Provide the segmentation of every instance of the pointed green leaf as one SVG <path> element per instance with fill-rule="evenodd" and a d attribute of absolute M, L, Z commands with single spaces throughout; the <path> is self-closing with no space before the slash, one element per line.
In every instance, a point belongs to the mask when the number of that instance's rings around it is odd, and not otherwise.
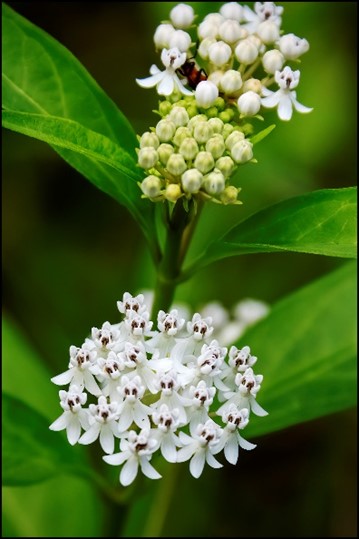
<path fill-rule="evenodd" d="M 294 293 L 277 304 L 267 317 L 250 330 L 239 340 L 238 346 L 249 345 L 253 354 L 259 357 L 254 367 L 255 374 L 264 374 L 262 386 L 257 398 L 259 404 L 270 414 L 262 419 L 252 415 L 250 423 L 243 436 L 261 435 L 355 406 L 357 397 L 356 388 L 356 263 L 351 262 Z"/>
<path fill-rule="evenodd" d="M 275 129 L 276 125 L 274 124 L 273 124 L 262 130 L 258 133 L 249 138 L 250 142 L 253 144 L 255 144 L 261 141 L 265 138 Z"/>

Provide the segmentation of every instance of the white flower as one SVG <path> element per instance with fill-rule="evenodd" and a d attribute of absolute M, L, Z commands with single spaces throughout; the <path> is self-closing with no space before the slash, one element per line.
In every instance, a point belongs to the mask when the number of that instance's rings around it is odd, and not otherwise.
<path fill-rule="evenodd" d="M 97 349 L 99 355 L 106 354 L 111 350 L 116 350 L 121 346 L 121 342 L 122 338 L 121 333 L 119 329 L 119 325 L 115 326 L 106 321 L 103 324 L 101 328 L 93 327 L 91 333 L 92 337 L 92 341 Z"/>
<path fill-rule="evenodd" d="M 254 415 L 263 416 L 269 414 L 257 403 L 256 398 L 257 394 L 261 387 L 263 376 L 261 375 L 255 375 L 252 368 L 247 368 L 244 373 L 238 373 L 235 377 L 235 383 L 238 391 L 225 393 L 224 396 L 229 400 L 218 409 L 217 413 L 222 414 L 227 409 L 230 404 L 236 404 L 239 408 L 246 407 L 253 411 Z"/>
<path fill-rule="evenodd" d="M 158 449 L 158 443 L 156 439 L 152 437 L 150 430 L 144 429 L 138 434 L 133 430 L 128 433 L 128 438 L 122 438 L 120 444 L 121 452 L 111 455 L 107 455 L 103 457 L 104 461 L 111 465 L 124 465 L 120 473 L 119 480 L 123 486 L 127 486 L 133 482 L 137 475 L 139 465 L 144 475 L 152 479 L 160 479 L 161 475 L 157 472 L 149 462 L 153 453 Z"/>
<path fill-rule="evenodd" d="M 110 397 L 110 402 L 118 401 L 119 397 L 117 389 L 121 373 L 125 368 L 125 363 L 114 351 L 110 351 L 107 359 L 103 358 L 98 358 L 96 364 L 90 368 L 91 373 L 98 377 L 103 382 L 102 391 L 103 395 Z"/>
<path fill-rule="evenodd" d="M 80 348 L 73 346 L 70 347 L 70 356 L 69 369 L 63 373 L 52 378 L 51 381 L 57 385 L 63 385 L 71 383 L 82 388 L 84 387 L 92 394 L 96 396 L 100 395 L 101 391 L 96 382 L 90 369 L 95 363 L 96 354 L 89 343 L 86 343 Z"/>
<path fill-rule="evenodd" d="M 76 444 L 80 437 L 81 433 L 81 428 L 86 429 L 89 425 L 87 412 L 81 408 L 86 402 L 87 398 L 87 394 L 83 392 L 77 385 L 71 385 L 69 391 L 60 390 L 59 393 L 61 406 L 64 411 L 61 416 L 50 425 L 50 430 L 59 431 L 66 429 L 67 437 L 70 444 L 72 445 Z"/>
<path fill-rule="evenodd" d="M 136 296 L 133 296 L 129 293 L 125 291 L 122 301 L 117 301 L 117 307 L 120 313 L 123 313 L 127 317 L 134 312 L 138 314 L 141 314 L 147 310 L 147 308 L 144 302 L 144 295 L 140 294 Z M 154 136 L 153 132 L 151 135 Z"/>
<path fill-rule="evenodd" d="M 234 465 L 237 463 L 239 452 L 239 446 L 247 450 L 252 450 L 257 446 L 249 442 L 242 437 L 237 429 L 244 429 L 249 421 L 249 410 L 246 408 L 239 410 L 236 405 L 232 404 L 222 413 L 222 421 L 226 424 L 214 453 L 215 455 L 224 448 L 224 454 L 228 462 Z"/>
<path fill-rule="evenodd" d="M 166 404 L 162 404 L 158 411 L 154 411 L 152 415 L 153 422 L 158 428 L 153 431 L 153 437 L 158 441 L 161 452 L 164 458 L 169 462 L 176 462 L 177 453 L 176 451 L 176 447 L 181 445 L 178 438 L 175 433 L 177 429 L 181 424 L 179 420 L 179 411 L 177 408 L 170 410 Z"/>
<path fill-rule="evenodd" d="M 245 346 L 241 349 L 239 349 L 235 346 L 231 346 L 229 353 L 229 357 L 228 364 L 234 369 L 238 372 L 245 372 L 248 368 L 253 366 L 257 362 L 257 357 L 250 354 L 250 346 Z"/>
<path fill-rule="evenodd" d="M 265 88 L 263 90 L 263 95 L 265 96 L 261 101 L 263 106 L 267 108 L 272 108 L 278 106 L 278 115 L 281 120 L 288 121 L 291 119 L 293 106 L 299 113 L 307 113 L 312 111 L 314 109 L 306 107 L 298 102 L 296 99 L 296 91 L 290 91 L 297 87 L 299 82 L 300 74 L 299 70 L 293 72 L 287 65 L 282 71 L 275 71 L 275 79 L 279 87 L 279 91 L 273 92 Z"/>
<path fill-rule="evenodd" d="M 124 351 L 118 355 L 120 359 L 131 373 L 131 377 L 139 376 L 145 383 L 147 387 L 152 393 L 156 393 L 156 389 L 154 383 L 155 375 L 152 369 L 156 369 L 157 365 L 157 361 L 154 359 L 148 360 L 144 344 L 140 340 L 135 344 L 126 342 Z M 164 361 L 162 365 L 166 367 L 166 362 Z"/>
<path fill-rule="evenodd" d="M 118 424 L 117 425 L 118 413 L 118 404 L 115 402 L 108 404 L 106 397 L 100 395 L 97 405 L 93 404 L 89 405 L 91 427 L 83 434 L 79 440 L 80 445 L 81 444 L 87 445 L 93 443 L 99 436 L 101 446 L 104 451 L 109 454 L 113 453 L 114 449 L 114 436 L 119 437 Z"/>
<path fill-rule="evenodd" d="M 290 60 L 294 60 L 309 50 L 309 44 L 307 40 L 303 38 L 302 39 L 298 37 L 292 33 L 284 35 L 279 39 L 278 43 L 280 51 L 286 59 Z"/>
<path fill-rule="evenodd" d="M 192 95 L 191 91 L 185 88 L 176 73 L 176 69 L 180 68 L 186 62 L 186 53 L 181 51 L 177 48 L 168 49 L 164 48 L 161 54 L 161 60 L 166 69 L 164 71 L 160 71 L 155 65 L 152 65 L 150 70 L 151 76 L 144 79 L 136 79 L 136 81 L 142 88 L 151 88 L 156 86 L 158 94 L 161 95 L 168 96 L 172 94 L 176 88 L 184 95 Z"/>
<path fill-rule="evenodd" d="M 212 420 L 210 419 L 205 422 L 207 423 L 197 425 L 195 432 L 190 436 L 180 431 L 180 440 L 183 446 L 177 453 L 177 462 L 183 462 L 191 459 L 190 466 L 190 472 L 194 478 L 198 478 L 202 473 L 206 461 L 212 468 L 221 468 L 223 465 L 216 460 L 213 455 L 223 430 Z"/>
<path fill-rule="evenodd" d="M 136 341 L 144 336 L 150 335 L 153 322 L 149 320 L 149 314 L 147 311 L 141 314 L 133 314 L 129 317 L 124 320 L 125 326 L 127 330 L 128 334 L 128 340 L 131 340 L 132 337 L 134 341 Z"/>
<path fill-rule="evenodd" d="M 119 432 L 122 433 L 128 429 L 134 421 L 139 428 L 150 428 L 150 422 L 148 416 L 152 411 L 151 408 L 143 404 L 141 400 L 145 392 L 145 386 L 142 385 L 142 381 L 140 377 L 136 376 L 131 379 L 124 375 L 121 380 L 121 384 L 118 388 L 119 395 L 120 395 L 118 411 L 119 415 L 119 425 L 118 423 Z"/>
<path fill-rule="evenodd" d="M 197 85 L 195 92 L 195 96 L 197 105 L 204 108 L 207 108 L 213 105 L 219 94 L 218 87 L 212 82 L 208 80 L 202 81 Z"/>
<path fill-rule="evenodd" d="M 188 398 L 191 399 L 192 404 L 192 408 L 188 410 L 188 415 L 190 418 L 190 425 L 192 429 L 197 427 L 198 424 L 203 424 L 209 419 L 208 415 L 208 411 L 213 401 L 216 391 L 216 387 L 209 387 L 204 380 L 200 380 L 196 386 L 192 385 L 188 391 Z"/>
<path fill-rule="evenodd" d="M 281 24 L 281 15 L 283 11 L 283 6 L 277 6 L 272 2 L 255 2 L 254 7 L 254 12 L 247 6 L 243 6 L 243 18 L 247 21 L 244 26 L 248 32 L 252 33 L 256 32 L 259 25 L 263 22 L 267 21 L 271 21 L 275 23 L 279 28 Z"/>
<path fill-rule="evenodd" d="M 185 410 L 185 406 L 188 406 L 192 403 L 177 392 L 182 388 L 175 370 L 171 370 L 166 373 L 157 373 L 156 383 L 157 391 L 161 391 L 161 395 L 160 399 L 151 405 L 153 411 L 159 410 L 164 403 L 171 411 L 176 409 L 178 413 L 178 418 L 181 423 L 186 424 L 187 422 L 187 415 Z"/>
<path fill-rule="evenodd" d="M 193 8 L 189 5 L 181 3 L 176 5 L 170 12 L 170 18 L 173 25 L 177 28 L 185 29 L 191 26 L 195 16 Z"/>

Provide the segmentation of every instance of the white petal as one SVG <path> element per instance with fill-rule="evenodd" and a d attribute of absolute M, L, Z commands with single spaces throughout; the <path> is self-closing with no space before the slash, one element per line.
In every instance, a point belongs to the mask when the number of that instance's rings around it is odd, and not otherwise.
<path fill-rule="evenodd" d="M 222 464 L 216 460 L 212 453 L 208 450 L 206 456 L 206 460 L 209 465 L 213 468 L 218 468 L 216 469 L 223 467 L 223 464 Z"/>
<path fill-rule="evenodd" d="M 161 72 L 161 70 L 154 64 L 152 64 L 150 68 L 150 70 L 149 70 L 151 75 L 154 75 Z"/>
<path fill-rule="evenodd" d="M 105 425 L 101 428 L 100 435 L 100 442 L 101 446 L 105 453 L 112 454 L 114 450 L 114 438 L 113 434 L 109 425 Z"/>
<path fill-rule="evenodd" d="M 308 113 L 312 111 L 314 109 L 305 106 L 301 104 L 293 97 L 291 99 L 295 109 L 299 112 L 302 113 Z"/>
<path fill-rule="evenodd" d="M 150 427 L 150 423 L 146 407 L 141 402 L 137 402 L 133 410 L 133 418 L 135 422 L 141 429 L 146 428 L 144 429 L 149 429 Z"/>
<path fill-rule="evenodd" d="M 97 422 L 91 426 L 89 430 L 88 430 L 83 434 L 79 440 L 79 444 L 87 445 L 92 443 L 98 438 L 100 430 L 100 424 Z"/>
<path fill-rule="evenodd" d="M 165 358 L 160 358 L 162 359 L 152 359 L 148 361 L 148 366 L 152 369 L 156 371 L 156 370 L 160 370 L 164 372 L 166 372 L 172 368 L 173 366 L 173 361 L 169 359 Z"/>
<path fill-rule="evenodd" d="M 91 394 L 96 396 L 100 396 L 102 393 L 93 376 L 87 369 L 84 373 L 84 383 L 85 387 Z"/>
<path fill-rule="evenodd" d="M 292 115 L 292 102 L 289 95 L 282 95 L 279 102 L 278 109 L 278 115 L 280 119 L 284 121 L 288 121 L 291 119 Z"/>
<path fill-rule="evenodd" d="M 261 99 L 261 104 L 266 108 L 272 108 L 276 106 L 277 106 L 281 99 L 281 95 L 280 91 L 277 91 L 268 96 Z"/>
<path fill-rule="evenodd" d="M 165 71 L 161 71 L 159 72 L 154 74 L 149 77 L 142 79 L 136 79 L 137 84 L 141 87 L 144 88 L 150 88 L 156 86 L 162 79 L 165 75 L 166 73 Z"/>
<path fill-rule="evenodd" d="M 150 463 L 146 457 L 141 457 L 140 460 L 141 468 L 144 475 L 151 479 L 159 479 L 162 477 L 154 468 Z"/>
<path fill-rule="evenodd" d="M 177 453 L 177 457 L 176 461 L 179 462 L 184 462 L 190 459 L 195 451 L 196 451 L 197 445 L 198 444 L 191 444 L 189 445 L 184 447 L 180 449 Z"/>
<path fill-rule="evenodd" d="M 128 460 L 124 465 L 121 471 L 120 476 L 120 482 L 123 486 L 127 486 L 133 482 L 137 475 L 139 462 L 136 456 L 131 456 Z"/>
<path fill-rule="evenodd" d="M 224 454 L 228 462 L 234 465 L 236 464 L 238 459 L 239 453 L 239 448 L 236 433 L 233 434 L 235 435 L 230 436 L 230 437 L 224 449 Z"/>
<path fill-rule="evenodd" d="M 60 431 L 66 428 L 68 421 L 68 412 L 63 412 L 60 417 L 55 420 L 49 427 L 50 430 L 56 431 Z"/>
<path fill-rule="evenodd" d="M 133 410 L 131 406 L 125 405 L 122 412 L 121 413 L 119 421 L 119 431 L 120 433 L 125 431 L 129 428 L 133 421 Z"/>
<path fill-rule="evenodd" d="M 169 73 L 166 73 L 162 80 L 157 87 L 157 91 L 159 95 L 162 95 L 167 96 L 172 94 L 174 89 L 174 81 L 173 74 Z"/>
<path fill-rule="evenodd" d="M 106 455 L 102 457 L 105 462 L 111 465 L 120 465 L 122 464 L 129 458 L 130 454 L 128 451 L 123 451 L 125 452 L 121 452 L 114 454 L 110 455 Z"/>
<path fill-rule="evenodd" d="M 190 472 L 193 477 L 198 478 L 202 473 L 204 468 L 205 460 L 205 451 L 202 447 L 193 457 L 190 463 Z"/>
<path fill-rule="evenodd" d="M 78 419 L 75 415 L 73 418 L 71 418 L 69 423 L 67 427 L 67 437 L 70 444 L 72 445 L 76 444 L 80 437 L 81 431 L 81 427 Z"/>
<path fill-rule="evenodd" d="M 163 456 L 167 461 L 172 463 L 176 462 L 177 458 L 176 446 L 175 445 L 172 435 L 172 433 L 168 433 L 164 435 L 161 446 L 161 451 Z"/>
<path fill-rule="evenodd" d="M 174 77 L 174 81 L 179 90 L 183 95 L 187 95 L 189 96 L 194 94 L 194 92 L 189 90 L 186 88 L 185 87 L 180 80 L 176 74 Z"/>
<path fill-rule="evenodd" d="M 65 385 L 70 383 L 74 375 L 74 371 L 76 367 L 68 370 L 52 378 L 51 379 L 52 382 L 57 385 Z"/>
<path fill-rule="evenodd" d="M 250 405 L 251 409 L 255 415 L 260 416 L 264 416 L 268 415 L 268 412 L 263 409 L 258 403 L 255 398 L 251 397 L 250 400 Z"/>
<path fill-rule="evenodd" d="M 255 448 L 256 446 L 256 444 L 251 443 L 246 440 L 240 435 L 239 436 L 239 444 L 243 449 L 247 450 L 251 450 Z"/>

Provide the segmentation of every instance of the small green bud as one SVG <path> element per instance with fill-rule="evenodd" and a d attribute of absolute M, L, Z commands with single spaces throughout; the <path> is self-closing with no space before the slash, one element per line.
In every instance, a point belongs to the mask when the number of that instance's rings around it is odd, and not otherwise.
<path fill-rule="evenodd" d="M 141 136 L 140 143 L 140 148 L 151 147 L 157 149 L 160 143 L 158 138 L 156 134 L 152 132 L 146 132 Z"/>
<path fill-rule="evenodd" d="M 216 117 L 217 118 L 210 118 L 208 121 L 208 125 L 211 127 L 214 134 L 222 134 L 223 126 L 224 126 L 223 121 Z"/>
<path fill-rule="evenodd" d="M 161 191 L 162 183 L 160 178 L 156 176 L 152 175 L 150 175 L 143 180 L 141 184 L 141 189 L 144 194 L 148 197 L 150 198 L 154 198 L 158 197 L 161 193 Z"/>
<path fill-rule="evenodd" d="M 187 112 L 189 116 L 191 119 L 198 114 L 198 110 L 195 104 L 191 104 L 187 106 Z"/>
<path fill-rule="evenodd" d="M 234 162 L 231 157 L 227 156 L 223 156 L 218 159 L 215 164 L 216 168 L 221 171 L 225 178 L 227 178 L 232 174 L 234 167 Z"/>
<path fill-rule="evenodd" d="M 139 166 L 145 169 L 149 169 L 155 166 L 158 161 L 159 158 L 158 153 L 155 148 L 151 147 L 145 147 L 140 150 L 138 154 L 138 162 Z"/>
<path fill-rule="evenodd" d="M 214 105 L 206 110 L 206 114 L 209 119 L 214 118 L 218 116 L 218 110 Z"/>
<path fill-rule="evenodd" d="M 213 136 L 207 141 L 206 146 L 206 151 L 210 152 L 213 156 L 215 160 L 222 156 L 225 150 L 225 143 L 222 135 L 217 134 Z"/>
<path fill-rule="evenodd" d="M 193 134 L 194 137 L 199 144 L 203 144 L 207 142 L 209 138 L 213 135 L 213 131 L 210 125 L 208 125 L 208 122 L 197 122 L 194 127 Z"/>
<path fill-rule="evenodd" d="M 156 127 L 156 133 L 158 137 L 161 142 L 167 142 L 171 140 L 175 132 L 176 128 L 175 124 L 171 121 L 167 119 L 164 119 L 159 121 Z"/>
<path fill-rule="evenodd" d="M 169 184 L 166 189 L 164 195 L 166 199 L 172 202 L 176 202 L 182 195 L 181 187 L 177 184 Z"/>
<path fill-rule="evenodd" d="M 229 123 L 225 123 L 223 127 L 222 134 L 225 140 L 232 131 L 233 131 L 234 127 Z"/>
<path fill-rule="evenodd" d="M 172 145 L 164 143 L 162 143 L 157 150 L 160 161 L 163 165 L 166 165 L 170 156 L 174 153 L 174 149 Z"/>
<path fill-rule="evenodd" d="M 248 123 L 247 123 L 243 125 L 242 125 L 241 129 L 245 135 L 252 135 L 254 131 L 254 126 L 252 124 Z"/>
<path fill-rule="evenodd" d="M 234 112 L 231 108 L 227 108 L 227 109 L 219 113 L 219 117 L 222 121 L 226 123 L 231 121 L 233 118 L 235 113 Z"/>
<path fill-rule="evenodd" d="M 177 128 L 176 132 L 173 138 L 173 142 L 178 146 L 180 146 L 182 142 L 185 138 L 192 137 L 192 133 L 190 129 L 188 127 L 182 126 Z"/>
<path fill-rule="evenodd" d="M 248 161 L 253 158 L 253 144 L 245 139 L 240 141 L 239 141 L 234 144 L 231 149 L 231 155 L 233 159 L 236 163 L 242 164 Z"/>
<path fill-rule="evenodd" d="M 159 111 L 162 116 L 166 116 L 170 113 L 172 106 L 172 104 L 168 101 L 161 101 L 159 104 Z"/>
<path fill-rule="evenodd" d="M 193 168 L 186 171 L 182 176 L 181 181 L 184 191 L 188 193 L 197 193 L 201 187 L 203 179 L 203 175 L 198 170 Z"/>
<path fill-rule="evenodd" d="M 189 160 L 193 160 L 199 152 L 199 148 L 197 143 L 195 139 L 191 137 L 192 138 L 186 138 L 183 140 L 179 149 L 179 153 L 183 155 L 184 159 Z"/>
<path fill-rule="evenodd" d="M 199 170 L 202 174 L 205 174 L 211 171 L 214 167 L 214 159 L 211 153 L 206 151 L 200 151 L 197 155 L 194 164 L 195 168 Z"/>
<path fill-rule="evenodd" d="M 172 121 L 175 125 L 176 127 L 185 126 L 186 126 L 189 120 L 189 117 L 187 111 L 184 107 L 182 107 L 175 105 L 172 109 L 169 115 L 168 119 Z"/>
<path fill-rule="evenodd" d="M 174 176 L 178 176 L 182 174 L 187 168 L 187 166 L 183 156 L 182 155 L 177 153 L 173 153 L 169 158 L 166 167 L 169 173 L 173 174 Z"/>
<path fill-rule="evenodd" d="M 222 192 L 225 188 L 225 179 L 223 175 L 219 170 L 216 169 L 204 177 L 203 186 L 206 192 L 211 195 L 216 195 Z"/>
<path fill-rule="evenodd" d="M 227 136 L 225 144 L 227 149 L 230 150 L 231 150 L 234 145 L 238 142 L 243 140 L 244 139 L 244 135 L 241 131 L 233 130 L 232 133 L 231 133 Z"/>
<path fill-rule="evenodd" d="M 224 99 L 221 97 L 217 97 L 213 105 L 220 111 L 223 111 L 225 107 L 226 103 Z"/>
<path fill-rule="evenodd" d="M 234 204 L 238 202 L 237 201 L 238 194 L 240 190 L 233 186 L 227 186 L 224 190 L 220 195 L 220 199 L 222 203 L 226 205 L 230 204 Z"/>

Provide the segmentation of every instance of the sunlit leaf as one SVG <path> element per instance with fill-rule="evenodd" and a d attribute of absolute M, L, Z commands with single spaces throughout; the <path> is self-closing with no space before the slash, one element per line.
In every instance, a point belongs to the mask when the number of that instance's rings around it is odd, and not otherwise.
<path fill-rule="evenodd" d="M 269 412 L 268 416 L 261 418 L 253 416 L 245 434 L 258 435 L 274 431 L 312 419 L 343 410 L 356 404 L 356 264 L 352 262 L 299 290 L 277 304 L 266 318 L 248 331 L 237 345 L 250 344 L 252 353 L 259 358 L 253 370 L 264 375 L 264 380 L 257 398 L 258 402 Z"/>

